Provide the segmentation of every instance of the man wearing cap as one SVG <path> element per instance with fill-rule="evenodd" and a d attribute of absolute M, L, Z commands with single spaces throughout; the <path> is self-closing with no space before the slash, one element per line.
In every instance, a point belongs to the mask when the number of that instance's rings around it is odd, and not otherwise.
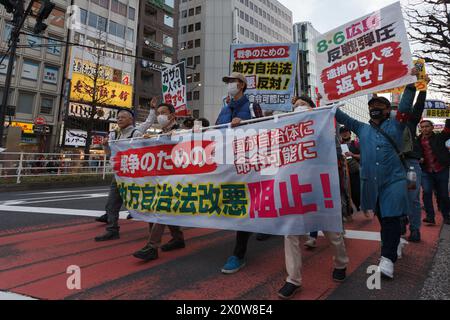
<path fill-rule="evenodd" d="M 336 113 L 336 120 L 347 127 L 359 137 L 361 153 L 361 210 L 374 210 L 381 223 L 381 238 L 382 242 L 381 257 L 379 266 L 382 274 L 390 278 L 394 278 L 394 264 L 397 260 L 401 234 L 401 216 L 408 212 L 408 201 L 406 171 L 397 150 L 401 150 L 403 143 L 403 135 L 409 116 L 411 112 L 416 90 L 414 84 L 406 87 L 396 115 L 391 115 L 391 103 L 384 97 L 375 97 L 369 101 L 370 124 L 359 122 L 338 109 Z"/>
<path fill-rule="evenodd" d="M 227 91 L 230 101 L 221 111 L 216 122 L 216 125 L 226 124 L 231 123 L 232 127 L 239 125 L 242 120 L 247 120 L 251 119 L 250 102 L 244 94 L 247 88 L 247 81 L 244 75 L 240 73 L 234 72 L 231 75 L 223 78 L 223 82 L 227 84 Z"/>
<path fill-rule="evenodd" d="M 141 137 L 153 124 L 156 118 L 156 113 L 155 109 L 156 103 L 156 98 L 152 98 L 151 107 L 148 117 L 145 122 L 138 127 L 135 127 L 134 122 L 134 113 L 129 109 L 123 109 L 118 112 L 117 117 L 117 124 L 119 128 L 117 130 L 110 132 L 109 136 L 105 139 L 103 143 L 106 153 L 110 153 L 108 142 L 114 140 L 127 139 Z M 120 228 L 118 224 L 119 214 L 123 201 L 121 197 L 114 177 L 113 177 L 106 206 L 105 205 L 106 214 L 100 217 L 96 218 L 96 221 L 107 223 L 106 232 L 102 235 L 95 238 L 95 241 L 99 242 L 112 240 L 120 238 L 119 233 Z"/>

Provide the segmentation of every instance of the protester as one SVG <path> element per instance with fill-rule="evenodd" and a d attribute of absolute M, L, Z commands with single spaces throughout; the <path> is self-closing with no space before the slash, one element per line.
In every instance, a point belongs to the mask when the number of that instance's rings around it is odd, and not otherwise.
<path fill-rule="evenodd" d="M 433 225 L 436 224 L 435 217 L 435 211 L 433 205 L 433 187 L 436 188 L 437 199 L 445 224 L 450 225 L 450 218 L 449 211 L 450 207 L 448 186 L 449 182 L 449 177 L 450 155 L 446 147 L 446 142 L 450 137 L 450 119 L 447 119 L 444 130 L 439 134 L 434 133 L 434 125 L 430 120 L 425 120 L 420 123 L 421 134 L 419 138 L 423 155 L 422 168 L 422 176 L 423 198 L 425 209 L 427 215 L 423 222 Z"/>
<path fill-rule="evenodd" d="M 232 127 L 238 126 L 243 120 L 251 120 L 250 102 L 244 94 L 247 88 L 247 81 L 244 75 L 234 72 L 229 76 L 223 78 L 223 82 L 227 84 L 228 97 L 231 97 L 221 111 L 216 122 L 216 125 L 229 124 L 230 122 Z M 249 238 L 253 234 L 249 232 L 237 231 L 236 236 L 236 241 L 233 255 L 229 257 L 222 269 L 222 273 L 229 274 L 235 273 L 245 266 L 245 262 L 244 260 Z"/>
<path fill-rule="evenodd" d="M 374 97 L 369 102 L 370 124 L 359 122 L 338 109 L 336 115 L 336 120 L 347 127 L 359 137 L 361 152 L 361 206 L 363 210 L 374 210 L 379 218 L 381 226 L 381 238 L 382 242 L 381 259 L 379 266 L 382 274 L 390 278 L 394 278 L 394 264 L 397 260 L 401 234 L 401 226 L 400 217 L 407 212 L 408 203 L 406 172 L 399 153 L 399 148 L 402 144 L 403 134 L 409 114 L 410 114 L 415 94 L 415 85 L 408 85 L 405 90 L 396 116 L 391 116 L 391 103 L 384 97 Z"/>
<path fill-rule="evenodd" d="M 283 299 L 289 299 L 293 297 L 297 291 L 301 289 L 302 281 L 301 271 L 302 265 L 302 255 L 300 245 L 300 235 L 290 235 L 285 237 L 285 260 L 288 276 L 284 285 L 278 292 L 278 296 Z M 332 244 L 335 251 L 334 264 L 334 269 L 332 275 L 333 281 L 341 282 L 346 279 L 346 270 L 349 260 L 346 251 L 343 235 L 343 233 L 330 232 L 324 231 L 324 234 L 328 241 Z M 316 106 L 312 99 L 306 96 L 303 96 L 292 100 L 294 104 L 294 111 L 313 110 Z M 307 247 L 311 249 L 316 247 L 316 240 L 319 232 L 313 232 L 309 234 L 309 239 L 303 244 Z M 336 146 L 341 146 L 338 142 Z"/>
<path fill-rule="evenodd" d="M 149 115 L 145 122 L 136 128 L 134 125 L 134 113 L 129 109 L 123 109 L 118 112 L 117 119 L 119 130 L 111 132 L 108 137 L 104 139 L 103 143 L 106 153 L 110 153 L 108 145 L 109 140 L 113 140 L 128 139 L 137 137 L 141 137 L 154 122 L 156 117 L 154 108 L 156 105 L 156 99 L 153 97 L 151 104 Z M 120 238 L 119 232 L 120 228 L 118 224 L 119 217 L 119 213 L 123 203 L 123 201 L 121 197 L 114 177 L 113 177 L 108 196 L 108 199 L 105 207 L 106 213 L 100 217 L 94 219 L 98 222 L 107 223 L 106 233 L 94 239 L 98 242 L 112 240 Z"/>
<path fill-rule="evenodd" d="M 352 140 L 351 133 L 349 129 L 345 127 L 341 127 L 339 130 L 341 142 L 343 144 L 347 144 L 349 151 L 344 154 L 347 158 L 347 162 L 349 173 L 350 182 L 351 196 L 352 201 L 355 206 L 357 211 L 360 211 L 360 151 L 359 144 L 356 140 Z"/>
<path fill-rule="evenodd" d="M 141 249 L 132 254 L 133 256 L 144 261 L 150 261 L 158 258 L 158 250 L 160 246 L 162 251 L 166 252 L 183 248 L 185 247 L 184 236 L 179 226 L 168 226 L 171 234 L 172 238 L 169 242 L 162 246 L 161 245 L 162 236 L 166 225 L 154 223 L 149 223 L 149 238 L 147 244 Z M 159 104 L 157 111 L 157 120 L 161 127 L 164 134 L 169 134 L 180 128 L 176 121 L 175 108 L 169 104 Z"/>

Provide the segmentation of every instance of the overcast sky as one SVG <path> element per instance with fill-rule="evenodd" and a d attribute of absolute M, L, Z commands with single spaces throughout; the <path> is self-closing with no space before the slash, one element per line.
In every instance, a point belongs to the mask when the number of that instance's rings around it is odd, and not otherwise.
<path fill-rule="evenodd" d="M 382 8 L 390 4 L 397 2 L 397 0 L 278 0 L 293 12 L 293 21 L 294 23 L 306 21 L 310 21 L 319 32 L 324 33 L 333 29 L 341 25 L 365 15 Z M 401 4 L 407 4 L 407 0 L 402 0 Z"/>

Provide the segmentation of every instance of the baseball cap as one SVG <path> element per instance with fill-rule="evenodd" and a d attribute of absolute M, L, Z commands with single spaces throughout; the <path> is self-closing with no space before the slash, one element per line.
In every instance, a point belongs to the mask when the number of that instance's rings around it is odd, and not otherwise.
<path fill-rule="evenodd" d="M 391 102 L 386 98 L 378 96 L 376 96 L 371 99 L 368 104 L 370 106 L 375 103 L 377 102 L 385 105 L 389 108 L 391 108 Z"/>
<path fill-rule="evenodd" d="M 233 80 L 237 79 L 241 81 L 247 86 L 247 81 L 246 77 L 242 74 L 240 73 L 234 72 L 229 76 L 227 76 L 223 77 L 223 82 L 228 83 L 231 81 L 229 80 Z"/>

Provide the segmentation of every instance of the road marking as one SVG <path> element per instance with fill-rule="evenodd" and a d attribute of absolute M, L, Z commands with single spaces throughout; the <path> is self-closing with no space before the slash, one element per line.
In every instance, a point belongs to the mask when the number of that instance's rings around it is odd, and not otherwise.
<path fill-rule="evenodd" d="M 51 191 L 32 193 L 23 193 L 23 195 L 33 195 L 58 194 L 72 193 L 85 192 L 101 191 L 105 191 L 109 189 L 109 187 L 105 187 L 107 188 L 97 189 L 83 189 L 73 190 L 55 191 Z"/>
<path fill-rule="evenodd" d="M 27 204 L 41 203 L 50 202 L 61 201 L 76 200 L 94 198 L 98 198 L 107 197 L 109 193 L 96 193 L 98 194 L 93 194 L 79 195 L 77 196 L 71 195 L 55 197 L 56 196 L 50 197 L 42 197 L 32 198 L 17 200 L 10 200 L 2 202 L 0 202 L 0 204 L 10 206 L 10 205 Z"/>
<path fill-rule="evenodd" d="M 58 208 L 38 207 L 16 206 L 12 206 L 0 205 L 0 211 L 14 212 L 31 213 L 40 213 L 47 214 L 64 215 L 77 216 L 94 217 L 98 217 L 104 214 L 106 212 L 103 210 L 88 210 L 70 209 Z M 120 211 L 120 219 L 126 219 L 127 215 L 128 215 L 128 211 Z"/>
<path fill-rule="evenodd" d="M 34 298 L 33 298 L 23 295 L 10 292 L 4 292 L 0 291 L 0 300 L 38 300 Z"/>

